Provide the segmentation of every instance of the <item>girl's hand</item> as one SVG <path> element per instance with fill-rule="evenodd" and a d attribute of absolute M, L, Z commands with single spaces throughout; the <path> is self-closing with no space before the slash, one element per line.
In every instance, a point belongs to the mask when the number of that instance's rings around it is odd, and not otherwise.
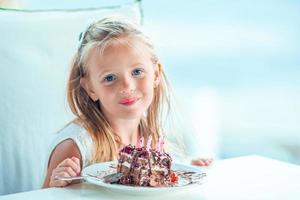
<path fill-rule="evenodd" d="M 191 163 L 192 165 L 199 166 L 210 166 L 213 161 L 213 159 L 203 159 L 199 158 L 199 159 L 192 160 Z"/>
<path fill-rule="evenodd" d="M 51 187 L 63 187 L 68 185 L 73 181 L 67 181 L 57 180 L 56 178 L 57 176 L 61 176 L 72 177 L 80 175 L 81 169 L 80 165 L 80 161 L 78 158 L 74 157 L 70 158 L 68 158 L 62 161 L 52 172 L 49 185 Z"/>

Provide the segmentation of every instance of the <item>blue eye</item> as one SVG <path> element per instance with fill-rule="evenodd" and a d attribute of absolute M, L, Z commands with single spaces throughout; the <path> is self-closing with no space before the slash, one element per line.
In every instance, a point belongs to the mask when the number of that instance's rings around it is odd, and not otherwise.
<path fill-rule="evenodd" d="M 107 82 L 111 82 L 115 80 L 116 80 L 116 76 L 114 75 L 106 75 L 108 76 L 104 77 L 104 81 Z"/>
<path fill-rule="evenodd" d="M 144 69 L 134 69 L 132 72 L 133 77 L 134 76 L 138 76 L 142 75 L 144 71 L 142 70 Z"/>

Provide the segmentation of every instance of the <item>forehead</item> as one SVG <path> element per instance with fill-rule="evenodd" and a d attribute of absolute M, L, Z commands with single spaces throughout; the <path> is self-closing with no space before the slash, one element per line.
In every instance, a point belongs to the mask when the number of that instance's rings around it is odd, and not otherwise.
<path fill-rule="evenodd" d="M 143 41 L 137 39 L 127 38 L 122 38 L 120 39 L 114 39 L 110 41 L 110 42 L 103 46 L 94 48 L 91 53 L 91 55 L 89 61 L 89 65 L 95 65 L 104 67 L 111 64 L 112 65 L 127 61 L 130 62 L 151 62 L 151 56 L 150 47 L 146 45 Z"/>

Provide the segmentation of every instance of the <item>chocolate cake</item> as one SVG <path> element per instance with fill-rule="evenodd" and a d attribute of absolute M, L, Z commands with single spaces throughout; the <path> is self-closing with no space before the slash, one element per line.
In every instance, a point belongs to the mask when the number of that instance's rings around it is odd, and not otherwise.
<path fill-rule="evenodd" d="M 119 184 L 140 186 L 161 187 L 165 186 L 169 186 L 173 184 L 177 181 L 177 177 L 175 173 L 171 169 L 172 160 L 169 154 L 162 151 L 158 148 L 157 150 L 143 147 L 136 147 L 132 145 L 128 145 L 123 148 L 119 153 L 119 158 L 117 167 L 117 171 L 123 173 L 123 176 L 119 180 Z"/>

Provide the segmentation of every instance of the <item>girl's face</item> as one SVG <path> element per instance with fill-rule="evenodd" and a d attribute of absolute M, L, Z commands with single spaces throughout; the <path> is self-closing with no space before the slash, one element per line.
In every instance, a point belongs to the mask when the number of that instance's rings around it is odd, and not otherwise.
<path fill-rule="evenodd" d="M 159 84 L 159 65 L 155 65 L 152 63 L 150 54 L 146 51 L 147 47 L 141 42 L 135 40 L 134 48 L 130 48 L 130 47 L 121 43 L 113 44 L 106 48 L 102 56 L 101 57 L 97 50 L 93 51 L 88 61 L 88 78 L 82 79 L 81 83 L 88 93 L 91 98 L 95 101 L 100 99 L 100 105 L 104 114 L 109 120 L 113 120 L 117 118 L 122 119 L 135 119 L 140 118 L 150 105 L 152 101 L 154 93 L 154 88 Z"/>

